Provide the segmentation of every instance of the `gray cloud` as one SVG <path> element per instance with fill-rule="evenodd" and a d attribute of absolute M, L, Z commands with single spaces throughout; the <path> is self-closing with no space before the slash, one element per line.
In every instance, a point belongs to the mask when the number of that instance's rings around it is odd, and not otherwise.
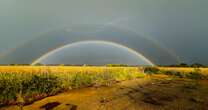
<path fill-rule="evenodd" d="M 125 27 L 130 27 L 148 38 L 156 40 L 169 49 L 175 52 L 183 61 L 188 63 L 197 62 L 205 64 L 208 64 L 208 59 L 207 57 L 208 53 L 207 49 L 208 33 L 208 21 L 207 23 L 208 15 L 208 0 L 135 0 L 66 0 L 37 0 L 33 1 L 25 0 L 0 0 L 0 54 L 4 53 L 10 49 L 36 38 L 40 36 L 41 33 L 46 33 L 49 31 L 68 26 L 77 25 L 83 25 L 106 24 L 110 22 L 125 18 L 129 18 L 129 20 L 123 21 L 115 25 L 121 25 Z M 157 60 L 164 60 L 162 57 Z M 147 48 L 152 52 L 151 48 Z M 154 57 L 154 53 L 153 55 L 150 57 Z"/>

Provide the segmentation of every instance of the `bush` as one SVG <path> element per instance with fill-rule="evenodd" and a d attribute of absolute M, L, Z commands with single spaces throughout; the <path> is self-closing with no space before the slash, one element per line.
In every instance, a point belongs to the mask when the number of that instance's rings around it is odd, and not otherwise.
<path fill-rule="evenodd" d="M 128 65 L 124 64 L 108 64 L 105 66 L 110 67 L 128 67 Z"/>
<path fill-rule="evenodd" d="M 33 76 L 32 76 L 31 80 L 27 81 L 23 81 L 22 84 L 22 91 L 23 93 L 32 92 L 30 91 L 37 93 L 42 93 L 53 94 L 55 92 L 60 91 L 61 87 L 60 83 L 58 79 L 58 77 L 51 75 L 41 75 L 37 76 L 39 75 L 35 75 Z"/>
<path fill-rule="evenodd" d="M 44 76 L 46 75 L 39 75 L 41 76 L 35 75 L 31 75 L 33 76 L 28 75 L 28 77 L 20 73 L 18 74 L 8 73 L 4 73 L 6 74 L 1 73 L 0 80 L 0 101 L 1 105 L 8 104 L 12 103 L 11 102 L 11 101 L 15 101 L 17 99 L 17 95 L 21 93 L 22 94 L 24 94 L 23 97 L 32 97 L 33 94 L 45 94 L 52 95 L 60 91 L 61 87 L 57 77 L 50 75 Z"/>
<path fill-rule="evenodd" d="M 153 74 L 157 74 L 161 71 L 156 67 L 146 67 L 144 70 L 145 73 Z"/>
<path fill-rule="evenodd" d="M 192 79 L 197 79 L 195 80 L 201 79 L 205 79 L 205 76 L 200 73 L 196 72 L 191 72 L 187 74 L 186 77 Z"/>
<path fill-rule="evenodd" d="M 162 73 L 164 73 L 166 75 L 171 75 L 176 76 L 180 78 L 184 78 L 185 77 L 185 73 L 184 73 L 177 71 L 171 70 L 169 71 L 162 71 Z"/>
<path fill-rule="evenodd" d="M 162 71 L 162 73 L 164 73 L 166 75 L 174 75 L 175 73 L 175 71 Z"/>
<path fill-rule="evenodd" d="M 71 84 L 72 89 L 73 88 L 77 88 L 84 87 L 92 85 L 93 81 L 93 76 L 91 74 L 87 74 L 82 73 L 78 74 L 75 74 L 71 81 L 72 81 Z"/>
<path fill-rule="evenodd" d="M 200 69 L 196 68 L 197 69 L 193 69 L 195 70 L 188 73 L 184 73 L 177 71 L 172 70 L 170 71 L 162 71 L 162 73 L 168 75 L 172 75 L 176 76 L 180 78 L 184 78 L 195 79 L 203 79 L 201 80 L 206 79 L 208 79 L 208 77 L 202 74 Z"/>
<path fill-rule="evenodd" d="M 14 77 L 17 75 L 9 74 L 0 74 L 0 105 L 2 105 L 6 103 L 9 103 L 15 100 L 16 99 L 16 95 L 21 89 L 21 81 L 18 77 Z"/>

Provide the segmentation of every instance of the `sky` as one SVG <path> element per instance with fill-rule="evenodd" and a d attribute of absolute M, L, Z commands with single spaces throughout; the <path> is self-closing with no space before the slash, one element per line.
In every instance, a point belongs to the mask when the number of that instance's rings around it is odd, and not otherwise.
<path fill-rule="evenodd" d="M 94 41 L 90 40 L 92 41 L 85 41 L 74 43 L 64 46 L 60 48 L 55 51 L 50 52 L 47 54 L 34 61 L 33 64 L 39 63 L 44 64 L 67 64 L 82 65 L 84 61 L 86 63 L 84 64 L 97 65 L 102 65 L 109 64 L 109 62 L 113 61 L 117 63 L 118 64 L 124 64 L 124 62 L 128 65 L 154 65 L 152 62 L 147 59 L 144 58 L 141 54 L 137 54 L 135 51 L 131 50 L 130 49 L 114 43 L 108 42 L 98 41 Z M 63 53 L 64 50 L 64 55 Z"/>
<path fill-rule="evenodd" d="M 36 58 L 37 58 L 51 50 L 50 46 L 57 48 L 56 46 L 64 45 L 67 43 L 60 43 L 59 45 L 55 45 L 56 42 L 49 42 L 53 39 L 53 41 L 57 40 L 60 35 L 57 35 L 55 40 L 50 33 L 59 34 L 64 30 L 70 31 L 66 35 L 68 41 L 75 38 L 69 34 L 72 29 L 76 30 L 71 32 L 78 34 L 88 29 L 91 25 L 93 29 L 90 28 L 90 33 L 101 33 L 99 29 L 106 33 L 102 34 L 96 34 L 96 36 L 101 35 L 109 35 L 107 36 L 101 36 L 107 38 L 99 38 L 99 39 L 118 43 L 129 47 L 142 54 L 147 58 L 157 64 L 167 64 L 180 62 L 191 63 L 196 63 L 208 64 L 208 53 L 207 49 L 208 43 L 208 13 L 208 0 L 32 0 L 0 0 L 0 63 L 29 63 Z M 127 32 L 126 36 L 115 38 L 115 34 L 112 32 L 117 32 L 119 34 Z M 112 29 L 112 25 L 117 28 L 122 28 L 123 32 L 121 30 L 109 32 L 108 28 Z M 39 54 L 37 48 L 41 43 L 42 45 L 41 38 L 46 39 L 44 43 L 46 43 L 39 48 L 41 51 Z M 92 40 L 97 39 L 96 37 L 90 38 L 83 38 L 83 37 L 78 40 Z M 35 56 L 28 54 L 28 50 L 32 50 L 35 46 L 34 52 Z M 73 29 L 77 26 L 85 28 L 83 29 Z M 138 34 L 138 40 L 135 35 L 132 39 L 132 35 L 136 33 Z M 36 44 L 28 44 L 32 41 L 36 41 Z M 177 61 L 173 61 L 171 57 L 176 57 Z M 148 39 L 144 42 L 141 42 L 141 39 Z M 135 43 L 137 40 L 141 45 Z M 151 46 L 150 42 L 154 42 Z M 47 39 L 42 37 L 47 36 Z M 25 43 L 27 47 L 24 47 Z M 33 45 L 30 47 L 27 45 Z M 166 57 L 163 57 L 164 53 Z"/>

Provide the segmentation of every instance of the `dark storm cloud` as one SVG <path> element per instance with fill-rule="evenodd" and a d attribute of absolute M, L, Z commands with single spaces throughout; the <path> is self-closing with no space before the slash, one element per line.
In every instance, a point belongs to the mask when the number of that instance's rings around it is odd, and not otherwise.
<path fill-rule="evenodd" d="M 143 55 L 156 64 L 170 64 L 177 63 L 177 59 L 166 50 L 164 50 L 161 46 L 154 43 L 152 41 L 141 36 L 136 33 L 116 27 L 109 26 L 105 26 L 105 29 L 103 26 L 95 25 L 88 25 L 90 26 L 84 25 L 79 25 L 81 26 L 76 26 L 65 28 L 47 33 L 25 44 L 14 49 L 3 57 L 0 58 L 2 64 L 3 63 L 11 63 L 15 62 L 20 63 L 27 63 L 25 64 L 31 63 L 43 55 L 57 48 L 76 42 L 93 40 L 106 41 L 114 42 L 114 43 L 122 45 L 127 47 L 133 49 L 139 53 L 143 54 Z M 110 53 L 114 54 L 113 50 Z M 105 59 L 98 59 L 101 60 L 107 60 Z M 84 58 L 88 59 L 88 57 L 84 57 Z M 96 56 L 93 57 L 96 58 Z"/>
<path fill-rule="evenodd" d="M 125 27 L 130 27 L 147 37 L 155 39 L 177 54 L 183 61 L 191 63 L 196 62 L 208 64 L 208 52 L 206 47 L 208 46 L 208 21 L 207 23 L 208 15 L 208 0 L 32 0 L 34 1 L 26 0 L 0 0 L 0 53 L 2 54 L 11 48 L 13 48 L 39 36 L 42 33 L 76 24 L 86 25 L 103 24 L 107 24 L 113 21 L 121 21 L 113 25 L 121 25 Z M 24 53 L 25 58 L 31 57 Z M 159 58 L 158 60 L 169 60 L 167 59 Z M 151 51 L 155 48 L 147 48 Z M 16 55 L 22 56 L 23 54 L 20 53 Z M 9 60 L 16 59 L 15 56 Z M 127 20 L 119 20 L 127 18 Z M 23 63 L 24 59 L 22 59 Z"/>

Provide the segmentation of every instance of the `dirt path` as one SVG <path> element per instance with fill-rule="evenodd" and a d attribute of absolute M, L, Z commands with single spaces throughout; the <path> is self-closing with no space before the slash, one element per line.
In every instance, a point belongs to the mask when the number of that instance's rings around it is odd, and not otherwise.
<path fill-rule="evenodd" d="M 189 88 L 187 85 L 187 91 L 191 94 L 187 94 L 185 90 L 184 91 L 180 88 L 185 84 L 190 82 L 184 81 L 179 81 L 181 80 L 174 81 L 166 79 L 162 80 L 155 80 L 149 79 L 143 78 L 145 79 L 137 79 L 128 81 L 124 81 L 113 85 L 108 87 L 92 87 L 75 90 L 50 97 L 44 99 L 36 102 L 23 108 L 25 110 L 167 110 L 196 110 L 191 108 L 197 108 L 201 104 L 200 107 L 204 107 L 201 105 L 205 105 L 206 98 L 202 100 L 201 97 L 198 99 L 189 99 L 192 97 L 192 93 L 197 95 L 197 91 L 200 92 L 199 90 L 195 90 L 195 88 Z M 11 106 L 6 108 L 1 108 L 4 110 L 20 110 L 19 106 Z M 208 93 L 205 89 L 208 90 L 208 89 L 204 87 L 203 94 L 201 93 L 196 97 L 200 96 L 205 97 L 202 95 Z M 207 110 L 204 108 L 202 108 L 202 110 Z"/>

